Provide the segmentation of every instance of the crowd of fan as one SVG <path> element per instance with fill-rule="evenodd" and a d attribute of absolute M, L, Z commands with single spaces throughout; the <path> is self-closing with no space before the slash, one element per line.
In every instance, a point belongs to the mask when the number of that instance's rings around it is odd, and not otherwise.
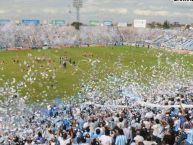
<path fill-rule="evenodd" d="M 143 43 L 144 46 L 148 44 L 152 46 L 170 48 L 180 49 L 184 49 L 193 50 L 193 31 L 191 30 L 169 29 L 171 30 L 156 29 L 152 29 L 146 28 L 144 29 L 128 27 L 111 27 L 103 26 L 105 27 L 98 26 L 94 27 L 90 26 L 82 26 L 78 32 L 74 27 L 70 26 L 55 26 L 51 25 L 33 26 L 28 26 L 18 25 L 20 26 L 9 24 L 10 25 L 0 26 L 0 48 L 40 48 L 44 46 L 55 47 L 59 47 L 70 46 L 79 44 L 84 45 L 105 45 L 124 44 L 124 43 L 128 44 Z"/>
<path fill-rule="evenodd" d="M 119 34 L 112 28 L 104 27 L 97 28 L 99 27 L 81 27 L 81 31 L 78 32 L 74 27 L 70 26 L 20 26 L 10 25 L 6 25 L 4 26 L 0 26 L 0 48 L 15 48 L 19 47 L 24 48 L 41 48 L 45 45 L 49 46 L 50 47 L 69 46 L 78 44 L 87 45 L 89 44 L 104 45 L 115 42 L 120 40 Z"/>
<path fill-rule="evenodd" d="M 45 145 L 151 145 L 155 144 L 162 145 L 178 145 L 182 144 L 189 145 L 193 145 L 193 109 L 189 109 L 181 107 L 164 107 L 165 106 L 169 105 L 192 104 L 192 100 L 189 96 L 179 95 L 172 98 L 168 97 L 161 97 L 160 101 L 163 105 L 163 108 L 146 106 L 135 103 L 126 107 L 119 107 L 115 105 L 111 107 L 99 106 L 91 104 L 73 105 L 67 105 L 61 104 L 49 106 L 43 110 L 34 110 L 27 114 L 27 116 L 23 115 L 23 122 L 21 122 L 22 126 L 13 130 L 0 130 L 0 144 L 5 145 L 36 145 L 40 144 Z"/>

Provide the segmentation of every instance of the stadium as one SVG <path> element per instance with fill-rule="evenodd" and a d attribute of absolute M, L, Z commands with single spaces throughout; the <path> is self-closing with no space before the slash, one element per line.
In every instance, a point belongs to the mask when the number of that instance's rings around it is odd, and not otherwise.
<path fill-rule="evenodd" d="M 109 18 L 102 19 L 95 19 L 92 17 L 86 21 L 81 21 L 81 10 L 84 6 L 83 0 L 72 0 L 72 7 L 75 9 L 76 19 L 71 22 L 69 20 L 53 18 L 54 19 L 38 19 L 36 13 L 35 18 L 15 20 L 13 19 L 0 19 L 0 135 L 0 145 L 193 145 L 193 139 L 193 69 L 193 31 L 191 23 L 187 24 L 165 20 L 161 22 L 150 21 L 148 18 L 153 16 L 147 16 L 147 19 L 137 17 L 128 22 L 126 19 L 120 20 L 113 20 Z M 155 14 L 162 16 L 169 13 L 159 11 Z M 115 10 L 105 8 L 105 12 L 114 12 Z M 2 12 L 0 6 L 0 17 Z M 89 5 L 86 0 L 85 5 Z M 189 15 L 186 15 L 188 20 Z"/>

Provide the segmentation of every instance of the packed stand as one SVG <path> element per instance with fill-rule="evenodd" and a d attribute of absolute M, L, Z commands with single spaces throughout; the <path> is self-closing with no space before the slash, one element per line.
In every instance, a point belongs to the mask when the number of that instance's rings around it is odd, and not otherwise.
<path fill-rule="evenodd" d="M 140 45 L 144 46 L 151 45 L 151 47 L 179 49 L 193 50 L 193 31 L 191 30 L 172 29 L 166 30 L 162 29 L 136 28 L 131 27 L 101 26 L 82 26 L 78 32 L 74 27 L 70 26 L 61 26 L 47 25 L 31 26 L 19 25 L 7 24 L 9 25 L 0 26 L 0 48 L 41 48 L 45 46 L 53 48 L 57 47 L 72 46 L 79 44 L 80 45 L 88 45 L 86 46 L 95 45 L 116 45 L 114 44 L 123 45 L 121 44 L 129 45 L 138 44 L 140 41 Z"/>
<path fill-rule="evenodd" d="M 166 106 L 169 105 L 192 104 L 192 99 L 179 94 L 177 97 L 170 98 L 162 96 L 158 103 L 162 103 L 163 108 L 159 108 L 138 104 L 134 104 L 127 107 L 122 107 L 115 106 L 107 107 L 100 105 L 84 104 L 80 105 L 69 105 L 59 104 L 50 106 L 46 109 L 33 110 L 25 116 L 23 116 L 22 127 L 11 130 L 5 130 L 1 128 L 0 133 L 0 143 L 3 145 L 36 145 L 40 144 L 45 145 L 145 145 L 159 144 L 162 145 L 167 144 L 172 145 L 176 144 L 179 145 L 185 142 L 185 145 L 189 145 L 193 144 L 193 121 L 192 119 L 193 109 L 183 108 L 183 106 L 177 108 Z M 144 100 L 145 103 L 148 100 Z"/>

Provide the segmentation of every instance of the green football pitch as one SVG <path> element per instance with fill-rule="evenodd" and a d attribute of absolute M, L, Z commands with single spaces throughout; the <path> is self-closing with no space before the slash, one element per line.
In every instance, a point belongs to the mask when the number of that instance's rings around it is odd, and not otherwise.
<path fill-rule="evenodd" d="M 51 100 L 57 97 L 63 98 L 64 99 L 68 96 L 72 96 L 79 90 L 80 86 L 82 80 L 95 79 L 99 78 L 104 79 L 107 74 L 114 74 L 119 75 L 122 71 L 129 70 L 136 70 L 141 72 L 141 80 L 145 82 L 147 77 L 152 75 L 151 67 L 160 65 L 160 72 L 162 71 L 161 68 L 166 66 L 170 67 L 167 63 L 167 59 L 172 63 L 178 62 L 183 63 L 183 67 L 189 71 L 193 71 L 193 56 L 186 54 L 179 54 L 158 49 L 139 48 L 135 47 L 125 46 L 119 46 L 115 47 L 97 47 L 75 48 L 52 49 L 44 50 L 37 50 L 15 51 L 6 51 L 0 52 L 0 72 L 1 76 L 0 81 L 0 87 L 11 87 L 18 91 L 21 96 L 29 96 L 29 101 L 35 102 L 37 101 L 41 101 L 44 99 Z M 177 67 L 175 71 L 180 71 Z M 62 57 L 62 61 L 60 60 Z"/>

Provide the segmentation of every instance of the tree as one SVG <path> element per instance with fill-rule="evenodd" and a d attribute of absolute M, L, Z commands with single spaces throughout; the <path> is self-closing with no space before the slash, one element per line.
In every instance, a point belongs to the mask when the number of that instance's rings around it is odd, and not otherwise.
<path fill-rule="evenodd" d="M 151 28 L 155 28 L 156 26 L 156 22 L 151 22 L 153 23 L 149 23 L 148 26 Z"/>
<path fill-rule="evenodd" d="M 164 21 L 163 26 L 164 29 L 169 29 L 170 28 L 170 24 L 169 21 L 165 20 L 167 21 Z"/>
<path fill-rule="evenodd" d="M 162 28 L 162 24 L 158 22 L 156 23 L 158 24 L 156 24 L 158 28 Z"/>
<path fill-rule="evenodd" d="M 190 29 L 190 25 L 186 24 L 185 26 L 186 27 L 184 28 L 189 30 Z"/>
<path fill-rule="evenodd" d="M 80 26 L 84 25 L 80 22 L 73 22 L 71 25 L 75 27 L 76 30 L 79 30 L 80 28 Z"/>

